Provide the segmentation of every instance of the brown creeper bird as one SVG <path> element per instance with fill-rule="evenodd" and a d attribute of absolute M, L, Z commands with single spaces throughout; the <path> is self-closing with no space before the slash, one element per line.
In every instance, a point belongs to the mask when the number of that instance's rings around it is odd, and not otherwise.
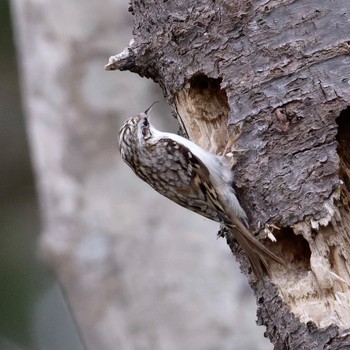
<path fill-rule="evenodd" d="M 203 216 L 224 224 L 231 229 L 236 239 L 244 250 L 250 261 L 255 275 L 259 278 L 263 278 L 263 265 L 267 267 L 266 257 L 284 265 L 283 260 L 268 249 L 255 238 L 247 228 L 247 217 L 237 198 L 233 186 L 233 176 L 228 160 L 224 157 L 207 152 L 197 145 L 187 139 L 175 134 L 158 131 L 149 123 L 148 114 L 151 107 L 145 112 L 130 118 L 122 126 L 119 132 L 119 150 L 124 161 L 129 165 L 136 175 L 146 182 L 158 192 L 178 204 Z"/>

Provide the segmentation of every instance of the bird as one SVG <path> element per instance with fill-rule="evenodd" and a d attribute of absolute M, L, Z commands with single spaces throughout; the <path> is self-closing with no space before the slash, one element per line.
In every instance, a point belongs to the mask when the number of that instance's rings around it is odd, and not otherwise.
<path fill-rule="evenodd" d="M 224 156 L 210 153 L 188 139 L 177 134 L 159 131 L 149 122 L 149 112 L 154 102 L 147 110 L 126 120 L 119 130 L 119 149 L 122 159 L 134 172 L 140 178 L 161 194 L 179 205 L 205 217 L 225 225 L 231 231 L 250 261 L 253 271 L 258 279 L 262 279 L 268 267 L 267 260 L 269 259 L 284 266 L 284 261 L 264 245 L 249 231 L 247 215 L 240 204 L 233 187 L 234 179 L 229 160 Z"/>

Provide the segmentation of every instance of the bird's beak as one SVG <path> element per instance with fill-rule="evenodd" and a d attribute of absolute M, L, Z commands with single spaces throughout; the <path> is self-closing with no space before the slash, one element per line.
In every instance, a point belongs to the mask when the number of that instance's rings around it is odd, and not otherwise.
<path fill-rule="evenodd" d="M 155 101 L 150 105 L 151 106 L 147 108 L 144 113 L 146 114 L 147 117 L 148 115 L 148 114 L 154 105 L 160 101 Z"/>

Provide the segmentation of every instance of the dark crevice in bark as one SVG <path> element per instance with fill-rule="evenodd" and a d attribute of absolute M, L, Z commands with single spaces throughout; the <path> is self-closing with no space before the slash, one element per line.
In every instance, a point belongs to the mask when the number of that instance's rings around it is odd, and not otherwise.
<path fill-rule="evenodd" d="M 338 132 L 337 136 L 338 146 L 338 153 L 340 160 L 340 177 L 343 181 L 346 188 L 349 193 L 350 191 L 350 106 L 348 108 L 342 111 L 336 121 L 338 125 Z"/>
<path fill-rule="evenodd" d="M 294 269 L 299 269 L 305 271 L 305 272 L 310 271 L 310 261 L 311 251 L 308 243 L 306 239 L 301 235 L 296 235 L 291 227 L 284 227 L 279 230 L 277 235 L 274 233 L 276 237 L 277 241 L 273 246 L 279 245 L 281 252 L 281 256 L 285 257 L 286 261 L 291 264 L 292 264 Z"/>

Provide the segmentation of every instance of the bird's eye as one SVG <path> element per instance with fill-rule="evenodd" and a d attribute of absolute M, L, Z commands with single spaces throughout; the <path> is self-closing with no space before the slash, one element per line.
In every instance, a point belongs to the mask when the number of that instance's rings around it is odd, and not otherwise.
<path fill-rule="evenodd" d="M 145 118 L 142 123 L 142 124 L 141 128 L 143 137 L 146 137 L 149 131 L 149 123 L 147 118 Z"/>

